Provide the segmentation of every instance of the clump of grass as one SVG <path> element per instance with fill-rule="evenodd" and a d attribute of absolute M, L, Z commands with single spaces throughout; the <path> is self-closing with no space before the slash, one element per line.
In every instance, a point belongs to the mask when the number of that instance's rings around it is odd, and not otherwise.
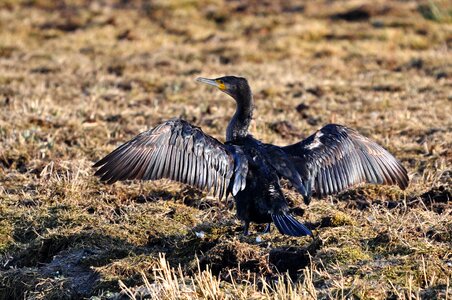
<path fill-rule="evenodd" d="M 139 299 L 146 297 L 154 299 L 227 299 L 232 297 L 239 299 L 259 299 L 264 298 L 297 300 L 300 299 L 316 299 L 317 294 L 312 281 L 312 273 L 307 267 L 304 271 L 305 277 L 304 282 L 294 283 L 288 275 L 279 275 L 270 281 L 263 277 L 258 278 L 249 274 L 248 278 L 240 282 L 236 282 L 232 273 L 229 274 L 231 279 L 230 283 L 223 281 L 217 276 L 213 275 L 209 268 L 202 270 L 198 261 L 197 270 L 191 277 L 187 278 L 184 274 L 180 265 L 176 268 L 171 267 L 164 255 L 160 255 L 157 264 L 153 269 L 153 279 L 151 282 L 145 273 L 141 271 L 143 285 L 136 287 L 129 287 L 120 280 L 119 283 L 123 294 L 127 295 L 130 299 Z"/>
<path fill-rule="evenodd" d="M 452 6 L 447 1 L 435 0 L 429 0 L 427 4 L 421 4 L 418 6 L 418 10 L 425 19 L 431 20 L 436 22 L 445 23 L 452 23 Z"/>

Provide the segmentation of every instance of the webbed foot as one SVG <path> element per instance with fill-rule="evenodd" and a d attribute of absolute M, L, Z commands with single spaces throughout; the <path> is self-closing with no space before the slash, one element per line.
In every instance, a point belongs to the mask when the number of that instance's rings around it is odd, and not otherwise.
<path fill-rule="evenodd" d="M 250 222 L 245 222 L 244 227 L 243 234 L 244 236 L 248 236 L 249 234 L 249 226 Z"/>

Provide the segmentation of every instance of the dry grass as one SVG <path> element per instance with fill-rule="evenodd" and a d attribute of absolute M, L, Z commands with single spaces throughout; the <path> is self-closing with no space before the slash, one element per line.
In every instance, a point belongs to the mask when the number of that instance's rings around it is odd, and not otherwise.
<path fill-rule="evenodd" d="M 9 0 L 0 2 L 0 299 L 22 298 L 37 299 L 96 297 L 107 299 L 153 295 L 160 298 L 265 299 L 311 299 L 452 298 L 452 208 L 451 204 L 452 146 L 452 75 L 450 6 L 447 1 L 404 2 L 324 1 L 309 2 L 287 1 L 241 1 L 91 1 Z M 256 236 L 242 237 L 231 200 L 222 203 L 191 188 L 166 181 L 141 183 L 127 182 L 106 186 L 93 177 L 92 163 L 132 136 L 166 119 L 179 115 L 221 140 L 234 107 L 225 95 L 194 82 L 197 76 L 212 77 L 235 73 L 249 78 L 257 105 L 252 131 L 257 138 L 280 145 L 296 141 L 328 122 L 345 124 L 378 141 L 398 157 L 409 170 L 412 184 L 405 192 L 395 187 L 365 186 L 303 206 L 300 196 L 288 189 L 287 194 L 298 214 L 316 233 L 316 238 L 288 238 L 274 231 L 257 241 Z M 253 232 L 263 229 L 255 225 Z"/>
<path fill-rule="evenodd" d="M 304 276 L 304 281 L 296 284 L 294 284 L 291 278 L 288 274 L 282 275 L 278 275 L 270 281 L 262 276 L 257 279 L 255 274 L 247 273 L 248 277 L 237 283 L 234 279 L 234 275 L 229 271 L 231 282 L 223 282 L 220 277 L 214 276 L 208 267 L 203 271 L 197 259 L 197 272 L 187 279 L 180 265 L 177 270 L 171 267 L 164 255 L 160 255 L 156 266 L 153 270 L 153 284 L 148 280 L 147 276 L 143 271 L 141 274 L 144 285 L 138 288 L 132 289 L 128 287 L 121 281 L 118 282 L 121 288 L 121 293 L 126 295 L 131 299 L 141 299 L 147 297 L 151 299 L 271 299 L 280 300 L 311 299 L 317 299 L 317 294 L 312 280 L 313 276 L 313 272 L 310 267 L 306 267 L 302 272 Z"/>

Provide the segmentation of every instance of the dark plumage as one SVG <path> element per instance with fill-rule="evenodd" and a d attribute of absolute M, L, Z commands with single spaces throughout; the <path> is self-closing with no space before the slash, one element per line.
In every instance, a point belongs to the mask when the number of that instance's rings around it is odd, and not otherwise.
<path fill-rule="evenodd" d="M 280 178 L 286 178 L 303 197 L 306 204 L 309 204 L 312 194 L 321 197 L 340 192 L 361 183 L 387 184 L 391 185 L 396 184 L 403 189 L 407 188 L 409 181 L 406 170 L 390 153 L 374 142 L 355 131 L 340 125 L 331 124 L 327 125 L 303 141 L 289 146 L 283 147 L 263 143 L 255 139 L 248 133 L 253 111 L 253 101 L 250 88 L 245 78 L 230 76 L 214 79 L 198 78 L 198 81 L 215 86 L 235 99 L 237 104 L 237 109 L 227 128 L 225 144 L 205 134 L 198 128 L 181 119 L 173 119 L 162 123 L 152 129 L 140 134 L 128 142 L 119 147 L 94 165 L 98 169 L 95 174 L 108 183 L 129 179 L 152 180 L 167 178 L 191 185 L 209 191 L 221 199 L 231 193 L 235 199 L 238 218 L 245 222 L 244 234 L 248 234 L 249 222 L 274 224 L 281 233 L 294 236 L 312 235 L 311 231 L 289 214 L 289 208 L 281 189 Z"/>

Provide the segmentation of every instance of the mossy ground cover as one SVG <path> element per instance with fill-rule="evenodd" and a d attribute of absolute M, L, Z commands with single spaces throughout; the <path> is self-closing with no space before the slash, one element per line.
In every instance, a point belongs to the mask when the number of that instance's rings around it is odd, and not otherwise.
<path fill-rule="evenodd" d="M 127 297 L 127 289 L 133 293 L 148 280 L 154 297 L 175 298 L 180 285 L 168 285 L 174 289 L 172 294 L 158 282 L 168 283 L 160 256 L 163 252 L 170 266 L 180 269 L 180 278 L 198 288 L 179 292 L 189 297 L 232 298 L 349 298 L 370 299 L 393 298 L 452 298 L 452 223 L 451 188 L 452 107 L 451 8 L 447 1 L 404 2 L 324 1 L 87 1 L 9 0 L 0 2 L 0 298 L 54 299 L 89 297 L 112 298 Z M 224 94 L 194 82 L 196 76 L 214 77 L 234 73 L 248 78 L 255 96 L 256 110 L 251 130 L 258 139 L 280 145 L 296 142 L 330 121 L 352 127 L 383 145 L 400 159 L 409 172 L 412 183 L 405 192 L 395 187 L 365 186 L 303 206 L 301 197 L 288 188 L 286 192 L 297 214 L 315 233 L 315 238 L 290 238 L 273 231 L 268 235 L 258 235 L 263 226 L 252 226 L 253 235 L 243 238 L 231 199 L 222 202 L 188 187 L 166 181 L 140 183 L 129 182 L 104 185 L 93 176 L 92 163 L 134 135 L 172 117 L 182 117 L 221 140 L 235 105 Z M 291 290 L 290 282 L 299 286 Z"/>

